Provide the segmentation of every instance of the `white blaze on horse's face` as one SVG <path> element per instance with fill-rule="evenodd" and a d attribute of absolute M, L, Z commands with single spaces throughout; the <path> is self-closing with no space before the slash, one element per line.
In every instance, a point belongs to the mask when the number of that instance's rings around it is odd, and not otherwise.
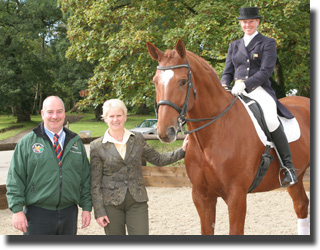
<path fill-rule="evenodd" d="M 165 86 L 163 87 L 167 87 L 168 84 L 173 77 L 174 75 L 174 71 L 172 70 L 165 70 L 161 72 L 160 75 L 160 83 L 161 83 Z"/>

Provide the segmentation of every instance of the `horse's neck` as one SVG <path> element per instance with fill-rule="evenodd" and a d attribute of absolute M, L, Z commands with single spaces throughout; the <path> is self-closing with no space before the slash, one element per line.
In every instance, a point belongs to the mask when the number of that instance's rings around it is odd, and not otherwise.
<path fill-rule="evenodd" d="M 228 106 L 232 100 L 232 95 L 225 90 L 221 85 L 218 79 L 214 84 L 210 83 L 204 84 L 206 82 L 201 82 L 201 86 L 196 87 L 197 93 L 197 98 L 192 109 L 187 115 L 192 119 L 204 118 L 208 118 L 216 116 L 222 113 Z"/>

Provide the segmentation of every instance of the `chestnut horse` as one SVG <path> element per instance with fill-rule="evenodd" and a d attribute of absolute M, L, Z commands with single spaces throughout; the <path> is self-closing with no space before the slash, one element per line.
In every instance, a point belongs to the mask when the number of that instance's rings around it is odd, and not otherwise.
<path fill-rule="evenodd" d="M 244 228 L 246 212 L 246 199 L 249 188 L 253 182 L 265 147 L 258 137 L 253 124 L 243 104 L 222 86 L 216 72 L 205 60 L 191 52 L 186 50 L 183 42 L 179 39 L 174 50 L 167 50 L 163 52 L 151 43 L 147 41 L 147 49 L 152 58 L 158 61 L 159 65 L 153 79 L 156 90 L 156 110 L 158 118 L 157 130 L 159 139 L 163 142 L 170 143 L 176 139 L 179 124 L 185 120 L 183 112 L 187 114 L 187 131 L 198 130 L 189 134 L 189 143 L 185 158 L 186 171 L 192 184 L 192 197 L 201 220 L 201 233 L 207 235 L 214 233 L 217 197 L 222 197 L 228 206 L 229 220 L 229 234 L 244 235 Z M 297 170 L 298 182 L 287 189 L 293 201 L 295 211 L 298 218 L 303 219 L 307 218 L 309 201 L 303 185 L 303 177 L 310 161 L 310 99 L 303 97 L 294 96 L 284 98 L 280 100 L 292 113 L 300 124 L 301 136 L 297 141 L 290 143 L 293 163 Z M 253 192 L 269 191 L 280 187 L 279 178 L 279 171 L 280 167 L 274 150 L 272 148 L 271 153 L 275 159 L 272 163 L 260 184 Z M 207 127 L 208 121 L 188 122 L 191 119 L 209 118 L 216 117 Z"/>

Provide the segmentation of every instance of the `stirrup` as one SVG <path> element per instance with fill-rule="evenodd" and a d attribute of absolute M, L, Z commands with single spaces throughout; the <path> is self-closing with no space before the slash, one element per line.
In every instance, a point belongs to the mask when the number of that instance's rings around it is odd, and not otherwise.
<path fill-rule="evenodd" d="M 298 183 L 294 180 L 293 175 L 293 173 L 292 175 L 291 170 L 295 171 L 299 169 L 290 169 L 283 165 L 279 170 L 279 182 L 281 187 L 288 187 L 296 183 Z M 284 169 L 285 170 L 284 173 L 289 172 L 289 173 L 291 180 L 288 184 L 284 185 L 282 185 L 282 181 L 280 175 L 281 175 L 281 171 Z"/>

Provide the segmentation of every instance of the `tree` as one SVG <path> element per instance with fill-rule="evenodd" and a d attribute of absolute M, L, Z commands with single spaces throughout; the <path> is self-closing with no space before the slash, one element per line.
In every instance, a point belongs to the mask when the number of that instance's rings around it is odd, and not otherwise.
<path fill-rule="evenodd" d="M 79 60 L 87 60 L 96 64 L 94 74 L 89 83 L 89 96 L 82 102 L 82 106 L 91 105 L 98 107 L 107 99 L 115 97 L 123 99 L 129 107 L 138 107 L 144 105 L 152 107 L 154 95 L 154 88 L 151 83 L 157 63 L 153 61 L 148 54 L 145 45 L 147 41 L 153 42 L 161 49 L 172 48 L 179 37 L 185 42 L 187 49 L 201 56 L 212 64 L 218 74 L 222 74 L 229 43 L 234 40 L 241 38 L 243 34 L 235 17 L 239 15 L 238 7 L 251 6 L 260 6 L 260 14 L 264 17 L 259 29 L 264 34 L 277 40 L 278 62 L 274 78 L 288 90 L 292 88 L 297 88 L 300 94 L 309 95 L 309 63 L 310 55 L 309 32 L 310 17 L 309 1 L 305 0 L 292 1 L 288 0 L 253 0 L 243 3 L 236 0 L 209 0 L 205 1 L 195 0 L 174 1 L 170 0 L 149 0 L 145 1 L 125 0 L 98 1 L 88 0 L 84 1 L 68 0 L 60 0 L 63 12 L 69 14 L 68 23 L 68 35 L 71 45 L 67 52 L 67 56 Z"/>
<path fill-rule="evenodd" d="M 33 107 L 34 93 L 39 89 L 39 85 L 48 84 L 52 78 L 49 67 L 50 57 L 47 53 L 47 40 L 50 36 L 56 21 L 60 19 L 62 15 L 54 0 L 46 0 L 12 1 L 9 0 L 0 2 L 0 59 L 1 67 L 0 71 L 1 93 L 1 105 L 9 105 L 13 107 L 17 116 L 17 122 L 25 121 L 29 121 L 31 112 Z"/>
<path fill-rule="evenodd" d="M 48 95 L 58 95 L 63 99 L 67 108 L 73 108 L 80 98 L 79 91 L 87 88 L 88 79 L 92 77 L 93 69 L 93 65 L 86 62 L 79 63 L 75 59 L 68 61 L 65 57 L 65 51 L 70 45 L 66 35 L 66 30 L 61 10 L 56 0 L 25 0 L 15 1 L 9 0 L 5 1 L 1 0 L 0 3 L 0 88 L 1 98 L 0 103 L 1 107 L 11 106 L 17 116 L 17 122 L 26 121 L 30 120 L 30 113 L 35 114 L 40 113 L 42 102 Z"/>
<path fill-rule="evenodd" d="M 66 27 L 65 22 L 63 18 L 60 24 L 56 28 L 56 32 L 55 39 L 51 39 L 50 46 L 54 59 L 51 67 L 54 78 L 53 86 L 50 88 L 52 92 L 47 95 L 54 94 L 58 94 L 64 101 L 67 110 L 71 110 L 76 111 L 78 107 L 77 108 L 77 103 L 84 98 L 79 95 L 79 92 L 88 89 L 88 80 L 93 76 L 94 64 L 89 63 L 85 61 L 78 62 L 76 59 L 72 59 L 68 60 L 65 56 L 66 51 L 70 45 L 69 41 L 66 36 Z"/>

